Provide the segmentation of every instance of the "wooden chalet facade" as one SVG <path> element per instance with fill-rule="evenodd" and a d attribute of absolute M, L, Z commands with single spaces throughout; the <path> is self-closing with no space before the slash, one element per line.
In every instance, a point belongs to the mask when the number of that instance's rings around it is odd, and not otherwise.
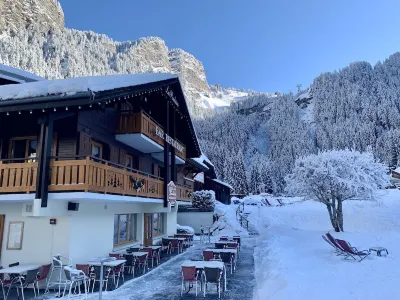
<path fill-rule="evenodd" d="M 0 264 L 24 260 L 23 256 L 33 259 L 28 250 L 35 246 L 35 241 L 42 237 L 35 263 L 46 263 L 56 252 L 71 257 L 75 263 L 83 262 L 90 256 L 98 256 L 139 243 L 152 244 L 160 240 L 163 235 L 176 233 L 176 213 L 179 202 L 190 201 L 189 195 L 194 189 L 194 170 L 187 162 L 190 157 L 197 157 L 201 154 L 178 77 L 171 74 L 138 74 L 130 75 L 106 76 L 35 82 L 15 85 L 0 86 L 0 220 L 3 230 L 0 234 Z M 6 232 L 11 221 L 25 222 L 25 230 L 29 231 L 21 251 L 8 251 Z M 171 181 L 175 183 L 178 203 L 170 202 L 168 185 Z M 57 219 L 56 225 L 50 225 L 50 219 Z"/>

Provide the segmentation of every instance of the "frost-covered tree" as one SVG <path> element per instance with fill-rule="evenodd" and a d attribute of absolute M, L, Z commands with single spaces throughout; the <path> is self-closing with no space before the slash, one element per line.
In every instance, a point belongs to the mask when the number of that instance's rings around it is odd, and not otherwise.
<path fill-rule="evenodd" d="M 331 223 L 336 232 L 344 231 L 343 220 L 343 201 L 354 199 L 371 199 L 377 189 L 385 187 L 389 184 L 387 177 L 387 168 L 381 163 L 375 160 L 372 153 L 361 153 L 357 151 L 343 150 L 333 150 L 310 155 L 296 160 L 294 169 L 286 178 L 286 190 L 289 194 L 303 196 L 322 203 L 326 205 L 329 215 Z"/>

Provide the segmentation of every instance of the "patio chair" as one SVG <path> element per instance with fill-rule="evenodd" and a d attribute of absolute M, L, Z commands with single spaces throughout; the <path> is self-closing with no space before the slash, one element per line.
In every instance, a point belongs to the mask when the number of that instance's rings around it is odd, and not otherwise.
<path fill-rule="evenodd" d="M 171 240 L 171 253 L 172 251 L 172 250 L 177 249 L 179 255 L 181 249 L 179 248 L 181 247 L 180 244 L 179 240 L 173 239 L 175 240 Z"/>
<path fill-rule="evenodd" d="M 212 251 L 208 251 L 204 250 L 203 253 L 203 259 L 204 261 L 208 261 L 214 258 L 214 253 Z"/>
<path fill-rule="evenodd" d="M 146 271 L 147 268 L 148 270 L 147 257 L 148 259 L 148 254 L 140 256 L 138 256 L 136 262 L 136 264 L 140 270 L 141 267 L 143 267 L 143 275 Z"/>
<path fill-rule="evenodd" d="M 48 275 L 50 271 L 52 264 L 48 264 L 46 265 L 42 265 L 42 266 L 38 274 L 37 275 L 35 282 L 36 284 L 38 295 L 40 295 L 39 284 L 40 281 L 46 280 L 46 287 L 47 285 Z"/>
<path fill-rule="evenodd" d="M 117 266 L 113 268 L 113 272 L 112 274 L 114 282 L 115 288 L 118 288 L 119 284 L 119 281 L 122 276 L 123 283 L 124 281 L 124 263 L 121 263 L 123 264 Z"/>
<path fill-rule="evenodd" d="M 92 269 L 93 267 L 92 275 L 91 275 L 93 283 L 92 290 L 92 294 L 94 291 L 95 283 L 98 282 L 99 284 L 99 290 L 100 288 L 100 283 L 101 279 L 103 281 L 102 284 L 104 288 L 105 292 L 107 290 L 108 286 L 108 281 L 111 277 L 112 279 L 111 273 L 112 269 L 108 267 L 104 266 L 103 273 L 103 278 L 100 277 L 101 269 L 101 267 L 99 266 L 93 266 Z"/>
<path fill-rule="evenodd" d="M 334 248 L 336 255 L 343 255 L 344 253 L 343 249 L 340 248 L 339 245 L 335 245 L 337 244 L 335 241 L 335 244 L 330 241 L 326 236 L 327 235 L 322 235 L 322 237 L 330 246 Z"/>
<path fill-rule="evenodd" d="M 169 253 L 170 255 L 172 251 L 171 247 L 171 243 L 170 240 L 164 239 L 162 239 L 162 249 L 164 252 L 165 250 L 167 254 Z"/>
<path fill-rule="evenodd" d="M 126 268 L 127 270 L 128 268 L 128 274 L 132 274 L 134 276 L 135 258 L 133 255 L 128 255 L 124 254 L 123 256 L 126 261 L 124 265 L 124 272 Z"/>
<path fill-rule="evenodd" d="M 19 294 L 18 289 L 21 289 L 22 299 L 26 299 L 24 297 L 24 289 L 32 285 L 34 292 L 35 297 L 37 296 L 36 291 L 35 284 L 37 275 L 39 271 L 39 267 L 38 269 L 29 270 L 26 275 L 22 276 L 23 275 L 18 275 L 11 280 L 8 284 L 4 285 L 4 287 L 8 287 L 8 291 L 5 299 L 8 298 L 9 293 L 12 288 L 16 288 L 18 296 Z"/>
<path fill-rule="evenodd" d="M 143 252 L 147 252 L 148 254 L 147 259 L 149 262 L 150 260 L 152 264 L 151 267 L 154 268 L 154 260 L 155 258 L 157 262 L 157 257 L 154 256 L 155 252 L 152 248 L 143 248 L 142 250 Z"/>
<path fill-rule="evenodd" d="M 204 297 L 205 297 L 208 284 L 214 284 L 217 286 L 217 290 L 219 298 L 220 299 L 221 284 L 223 272 L 221 269 L 217 268 L 213 268 L 205 267 L 203 273 L 202 273 L 204 285 Z"/>
<path fill-rule="evenodd" d="M 87 281 L 87 287 L 88 291 L 90 290 L 90 286 L 92 281 L 94 281 L 95 277 L 95 275 L 94 274 L 90 272 L 90 265 L 88 264 L 76 264 L 76 269 L 83 272 L 88 278 Z"/>
<path fill-rule="evenodd" d="M 350 246 L 346 241 L 338 239 L 336 239 L 337 242 L 340 246 L 346 253 L 347 254 L 345 258 L 346 259 L 350 257 L 354 259 L 354 260 L 358 260 L 356 258 L 357 256 L 360 260 L 358 261 L 360 262 L 368 256 L 370 255 L 370 251 L 368 250 L 357 250 L 357 248 L 353 247 Z"/>
<path fill-rule="evenodd" d="M 183 294 L 184 289 L 186 292 L 186 282 L 190 283 L 189 284 L 189 291 L 192 286 L 193 288 L 193 283 L 195 283 L 196 289 L 196 296 L 197 298 L 198 290 L 198 285 L 199 277 L 198 279 L 199 272 L 197 271 L 195 266 L 183 266 L 181 267 L 182 271 L 182 278 L 181 297 Z"/>
<path fill-rule="evenodd" d="M 62 269 L 67 266 L 72 268 L 72 260 L 68 257 L 62 256 L 58 254 L 52 257 L 52 265 L 49 276 L 48 275 L 49 281 L 48 279 L 47 284 L 45 292 L 46 293 L 48 292 L 50 288 L 54 287 L 58 287 L 58 296 L 61 296 L 61 285 L 65 284 L 65 282 L 62 277 L 62 274 L 66 272 Z M 52 276 L 54 272 L 58 272 L 58 275 L 56 280 L 55 278 L 53 282 L 53 276 Z"/>
<path fill-rule="evenodd" d="M 225 264 L 225 265 L 229 265 L 231 269 L 231 273 L 232 275 L 234 270 L 235 272 L 236 268 L 236 264 L 235 259 L 233 254 L 229 253 L 222 252 L 221 254 L 220 252 L 220 257 Z"/>
<path fill-rule="evenodd" d="M 220 241 L 228 241 L 228 237 L 220 237 Z"/>
<path fill-rule="evenodd" d="M 78 287 L 79 295 L 81 294 L 80 284 L 84 283 L 85 299 L 87 299 L 88 289 L 86 283 L 88 279 L 88 275 L 87 277 L 84 272 L 80 270 L 74 269 L 71 267 L 67 266 L 63 268 L 65 273 L 66 279 L 64 287 L 63 296 L 64 299 L 67 287 L 69 288 L 68 295 L 68 299 L 69 299 L 73 286 L 74 288 Z"/>

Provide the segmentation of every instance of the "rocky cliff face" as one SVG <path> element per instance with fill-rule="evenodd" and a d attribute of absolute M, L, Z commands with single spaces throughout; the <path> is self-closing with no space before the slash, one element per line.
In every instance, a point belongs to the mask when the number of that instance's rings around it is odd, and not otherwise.
<path fill-rule="evenodd" d="M 33 24 L 38 26 L 41 30 L 45 31 L 51 28 L 64 28 L 64 15 L 60 3 L 56 0 L 0 0 L 0 31 L 9 30 L 16 33 L 22 27 L 27 27 Z"/>

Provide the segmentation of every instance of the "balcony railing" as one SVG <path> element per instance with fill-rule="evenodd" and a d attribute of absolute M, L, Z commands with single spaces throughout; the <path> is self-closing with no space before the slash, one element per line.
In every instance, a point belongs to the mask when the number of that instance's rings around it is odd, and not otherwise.
<path fill-rule="evenodd" d="M 189 186 L 177 184 L 176 185 L 177 200 L 184 201 L 191 201 L 190 195 L 193 191 L 193 188 Z"/>
<path fill-rule="evenodd" d="M 91 157 L 80 158 L 76 156 L 74 159 L 62 158 L 56 158 L 50 162 L 49 192 L 68 192 L 79 191 L 100 193 L 143 197 L 156 198 L 163 198 L 163 179 L 129 168 Z M 15 162 L 15 160 L 5 160 L 0 162 L 0 193 L 28 193 L 35 192 L 36 188 L 37 169 L 38 165 L 37 162 Z"/>
<path fill-rule="evenodd" d="M 152 140 L 164 148 L 164 141 L 161 137 L 156 134 L 156 128 L 158 127 L 164 131 L 163 127 L 143 111 L 138 113 L 128 112 L 124 112 L 120 115 L 119 124 L 117 131 L 118 134 L 127 134 L 140 133 L 144 135 Z M 186 161 L 186 147 L 180 142 L 179 142 L 183 147 L 183 152 L 176 150 L 175 152 L 177 156 Z"/>

